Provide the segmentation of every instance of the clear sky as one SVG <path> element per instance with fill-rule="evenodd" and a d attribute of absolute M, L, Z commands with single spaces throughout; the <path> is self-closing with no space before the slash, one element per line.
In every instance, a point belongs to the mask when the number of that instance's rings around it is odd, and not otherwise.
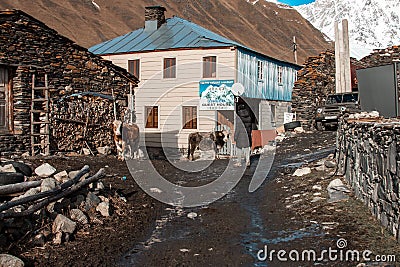
<path fill-rule="evenodd" d="M 305 4 L 306 4 L 316 1 L 314 0 L 278 0 L 279 2 L 287 4 L 291 6 L 295 6 Z"/>

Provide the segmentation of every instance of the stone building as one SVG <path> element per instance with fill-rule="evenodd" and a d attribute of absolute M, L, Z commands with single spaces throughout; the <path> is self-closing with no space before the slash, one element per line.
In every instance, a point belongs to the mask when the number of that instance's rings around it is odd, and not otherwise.
<path fill-rule="evenodd" d="M 88 51 L 31 16 L 19 10 L 5 10 L 0 12 L 0 153 L 21 152 L 78 151 L 85 147 L 94 150 L 100 146 L 107 146 L 114 147 L 112 135 L 112 123 L 114 119 L 122 119 L 129 113 L 134 121 L 132 88 L 137 85 L 138 79 L 124 69 L 115 65 Z M 131 112 L 127 113 L 129 103 Z"/>
<path fill-rule="evenodd" d="M 295 83 L 292 94 L 292 106 L 293 112 L 296 112 L 297 118 L 301 122 L 303 127 L 309 129 L 314 129 L 314 118 L 317 107 L 323 104 L 327 95 L 335 93 L 335 57 L 334 52 L 329 50 L 319 54 L 318 56 L 308 58 L 303 67 L 298 73 L 298 79 Z M 399 46 L 394 46 L 384 49 L 376 49 L 370 55 L 365 57 L 359 61 L 351 57 L 352 85 L 353 91 L 358 90 L 357 86 L 356 69 L 380 66 L 390 64 L 394 61 L 400 59 L 400 53 Z"/>

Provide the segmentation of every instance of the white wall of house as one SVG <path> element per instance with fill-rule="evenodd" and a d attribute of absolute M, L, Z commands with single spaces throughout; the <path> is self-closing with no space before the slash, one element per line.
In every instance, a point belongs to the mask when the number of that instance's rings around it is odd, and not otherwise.
<path fill-rule="evenodd" d="M 207 132 L 213 130 L 216 124 L 216 111 L 201 111 L 197 109 L 198 120 L 197 129 L 183 129 L 182 106 L 199 106 L 199 81 L 204 80 L 235 80 L 235 74 L 236 54 L 235 49 L 228 48 L 187 50 L 175 50 L 102 56 L 106 59 L 121 67 L 128 69 L 128 60 L 140 59 L 140 65 L 139 86 L 135 90 L 135 109 L 137 117 L 137 123 L 141 132 L 148 136 L 154 134 L 155 141 L 161 133 L 163 147 L 187 148 L 187 141 L 188 135 L 192 132 Z M 158 106 L 159 110 L 159 128 L 145 128 L 145 106 Z M 217 56 L 217 72 L 215 78 L 203 78 L 203 57 L 208 56 Z M 176 58 L 176 78 L 163 78 L 163 66 L 164 58 Z M 154 145 L 149 143 L 147 138 L 146 145 Z"/>

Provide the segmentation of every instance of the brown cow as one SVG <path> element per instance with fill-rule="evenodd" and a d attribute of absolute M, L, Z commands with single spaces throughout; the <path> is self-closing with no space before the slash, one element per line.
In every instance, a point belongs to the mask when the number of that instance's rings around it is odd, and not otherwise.
<path fill-rule="evenodd" d="M 140 135 L 139 132 L 139 128 L 136 124 L 132 124 L 122 123 L 122 121 L 116 120 L 113 123 L 114 136 L 114 140 L 117 148 L 118 159 L 122 160 L 127 159 L 132 159 L 137 154 L 139 147 L 139 139 Z"/>
<path fill-rule="evenodd" d="M 187 158 L 193 160 L 195 160 L 194 159 L 193 155 L 195 150 L 199 148 L 201 141 L 205 138 L 209 139 L 212 143 L 212 147 L 209 148 L 215 150 L 215 157 L 218 158 L 218 153 L 221 148 L 227 143 L 229 138 L 229 134 L 228 131 L 224 130 L 222 131 L 215 131 L 210 133 L 204 134 L 198 133 L 200 132 L 191 133 L 188 138 L 188 154 Z"/>

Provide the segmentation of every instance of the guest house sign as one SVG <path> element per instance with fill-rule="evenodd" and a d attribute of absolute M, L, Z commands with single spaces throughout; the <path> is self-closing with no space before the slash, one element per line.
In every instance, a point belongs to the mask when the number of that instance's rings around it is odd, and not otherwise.
<path fill-rule="evenodd" d="M 234 110 L 234 95 L 232 91 L 232 87 L 235 81 L 231 80 L 205 80 L 199 82 L 200 107 L 200 110 Z"/>

